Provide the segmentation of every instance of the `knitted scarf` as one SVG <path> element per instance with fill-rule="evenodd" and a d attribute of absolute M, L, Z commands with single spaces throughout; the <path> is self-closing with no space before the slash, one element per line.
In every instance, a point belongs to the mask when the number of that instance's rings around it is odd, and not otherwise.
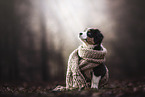
<path fill-rule="evenodd" d="M 71 53 L 69 57 L 67 70 L 66 77 L 66 87 L 60 86 L 58 86 L 53 90 L 56 91 L 70 90 L 79 88 L 79 89 L 83 88 L 87 88 L 89 86 L 90 82 L 87 82 L 85 77 L 86 77 L 91 79 L 91 75 L 90 73 L 94 67 L 95 67 L 105 62 L 105 56 L 107 52 L 106 47 L 105 49 L 102 45 L 102 50 L 98 51 L 100 50 L 93 50 L 94 46 L 93 45 L 91 46 L 82 45 L 80 46 Z M 106 83 L 108 79 L 108 70 L 106 66 L 106 69 L 107 71 L 105 75 L 101 80 L 100 84 L 102 85 Z M 84 73 L 82 73 L 83 71 Z M 85 76 L 84 75 L 85 73 Z"/>

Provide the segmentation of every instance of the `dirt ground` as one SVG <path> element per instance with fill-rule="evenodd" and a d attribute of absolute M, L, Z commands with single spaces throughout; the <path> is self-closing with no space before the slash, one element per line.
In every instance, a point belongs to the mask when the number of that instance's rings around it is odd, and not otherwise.
<path fill-rule="evenodd" d="M 53 92 L 52 89 L 56 87 L 59 84 L 64 85 L 64 82 L 54 82 L 50 83 L 44 82 L 0 82 L 0 97 L 145 97 L 145 77 L 144 79 L 132 80 L 122 80 L 124 81 L 118 80 L 110 80 L 108 84 L 104 87 L 98 90 L 92 89 L 88 89 L 79 91 L 77 90 L 61 92 Z"/>

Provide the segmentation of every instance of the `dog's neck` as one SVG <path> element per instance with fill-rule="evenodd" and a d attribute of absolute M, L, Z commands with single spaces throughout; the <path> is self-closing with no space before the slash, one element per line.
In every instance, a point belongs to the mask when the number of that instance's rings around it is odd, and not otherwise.
<path fill-rule="evenodd" d="M 90 49 L 97 50 L 102 50 L 102 49 L 101 45 L 103 44 L 99 45 L 101 44 L 92 45 L 84 43 L 84 46 Z"/>

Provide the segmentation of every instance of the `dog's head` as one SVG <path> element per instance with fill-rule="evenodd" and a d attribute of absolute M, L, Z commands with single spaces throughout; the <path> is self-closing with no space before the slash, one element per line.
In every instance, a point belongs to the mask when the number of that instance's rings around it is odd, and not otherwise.
<path fill-rule="evenodd" d="M 85 32 L 80 32 L 79 35 L 80 38 L 85 44 L 90 45 L 100 45 L 104 37 L 98 29 L 90 28 L 88 28 L 83 31 Z"/>

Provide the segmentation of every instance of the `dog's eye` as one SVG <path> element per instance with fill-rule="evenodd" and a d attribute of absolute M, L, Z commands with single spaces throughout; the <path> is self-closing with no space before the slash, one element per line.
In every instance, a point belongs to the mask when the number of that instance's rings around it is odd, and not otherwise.
<path fill-rule="evenodd" d="M 91 32 L 87 32 L 87 36 L 92 37 L 92 33 Z"/>

